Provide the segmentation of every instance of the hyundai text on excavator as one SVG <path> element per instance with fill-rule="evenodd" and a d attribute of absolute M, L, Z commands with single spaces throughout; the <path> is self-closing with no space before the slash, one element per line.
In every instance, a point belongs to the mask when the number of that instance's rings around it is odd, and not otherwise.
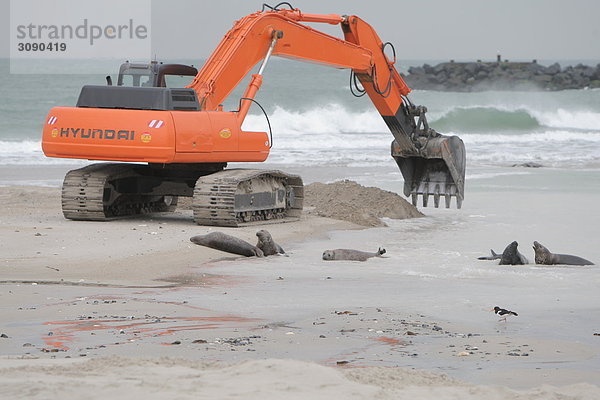
<path fill-rule="evenodd" d="M 83 86 L 76 107 L 56 107 L 51 109 L 44 125 L 42 147 L 46 156 L 119 162 L 93 164 L 67 173 L 62 188 L 62 207 L 65 218 L 76 220 L 105 220 L 151 212 L 172 211 L 176 206 L 178 196 L 193 197 L 192 207 L 195 221 L 200 225 L 239 226 L 251 223 L 278 222 L 297 219 L 301 214 L 303 199 L 303 184 L 300 177 L 274 170 L 224 169 L 229 162 L 262 162 L 268 158 L 271 141 L 267 132 L 242 131 L 241 126 L 261 85 L 265 66 L 271 55 L 351 70 L 351 88 L 369 96 L 393 135 L 392 154 L 404 177 L 404 192 L 416 206 L 418 194 L 422 195 L 424 207 L 432 195 L 437 208 L 442 195 L 448 208 L 453 196 L 459 208 L 464 196 L 465 150 L 462 140 L 455 136 L 443 136 L 429 127 L 425 115 L 426 107 L 412 105 L 407 95 L 411 91 L 395 68 L 395 53 L 391 59 L 385 54 L 385 45 L 371 26 L 357 16 L 307 14 L 293 8 L 286 2 L 246 16 L 236 22 L 198 73 L 193 67 L 174 64 L 122 64 L 116 87 L 107 76 L 108 86 Z M 252 77 L 236 111 L 223 111 L 222 102 L 240 82 L 262 60 L 260 68 Z M 334 37 L 307 26 L 301 22 L 341 25 L 344 39 Z M 195 76 L 187 87 L 169 88 L 165 82 L 173 76 Z"/>

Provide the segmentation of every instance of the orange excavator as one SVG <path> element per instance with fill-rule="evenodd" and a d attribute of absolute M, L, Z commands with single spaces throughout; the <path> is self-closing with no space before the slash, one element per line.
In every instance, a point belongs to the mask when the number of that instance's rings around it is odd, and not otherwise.
<path fill-rule="evenodd" d="M 371 26 L 357 16 L 306 14 L 284 2 L 274 7 L 268 6 L 237 21 L 198 73 L 192 66 L 172 64 L 122 64 L 116 86 L 107 76 L 108 86 L 83 86 L 76 107 L 56 107 L 51 109 L 44 125 L 42 145 L 44 153 L 50 157 L 113 161 L 93 164 L 66 173 L 62 189 L 62 207 L 65 218 L 76 220 L 106 220 L 133 215 L 174 210 L 179 196 L 193 197 L 192 207 L 195 221 L 200 225 L 239 226 L 253 223 L 280 222 L 297 219 L 301 214 L 303 200 L 303 185 L 301 177 L 274 170 L 248 169 L 224 169 L 229 162 L 261 162 L 266 160 L 270 152 L 271 136 L 265 132 L 242 131 L 241 126 L 263 81 L 263 72 L 270 57 L 277 56 L 351 70 L 351 88 L 356 96 L 367 94 L 393 134 L 392 155 L 404 176 L 404 192 L 416 204 L 418 195 L 422 195 L 424 207 L 432 195 L 437 208 L 442 195 L 448 208 L 453 196 L 459 208 L 464 196 L 465 150 L 462 140 L 455 136 L 443 136 L 429 127 L 425 115 L 426 107 L 412 105 L 407 96 L 410 90 L 394 67 L 396 54 L 390 60 L 385 51 L 389 43 L 384 44 Z M 250 71 L 262 61 L 260 68 L 252 77 L 236 111 L 224 111 L 221 103 Z M 303 22 L 340 25 L 345 39 L 334 37 L 307 26 Z M 195 76 L 187 87 L 167 87 L 172 76 Z"/>

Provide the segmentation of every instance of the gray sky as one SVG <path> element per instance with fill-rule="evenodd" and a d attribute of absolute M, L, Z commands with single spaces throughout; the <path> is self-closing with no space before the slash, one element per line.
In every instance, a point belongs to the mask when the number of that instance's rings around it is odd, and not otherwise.
<path fill-rule="evenodd" d="M 393 42 L 399 59 L 454 59 L 459 60 L 494 59 L 498 50 L 509 60 L 552 59 L 600 60 L 600 0 L 399 0 L 395 1 L 357 0 L 290 0 L 292 5 L 308 13 L 355 14 L 372 25 L 383 40 Z M 153 53 L 161 60 L 180 58 L 194 59 L 207 57 L 236 19 L 260 9 L 264 1 L 232 0 L 203 1 L 195 0 L 152 0 L 152 39 Z M 4 31 L 0 39 L 0 57 L 9 57 L 9 0 L 0 0 L 0 25 Z M 340 27 L 319 25 L 325 32 L 341 36 Z M 278 2 L 270 0 L 272 6 Z"/>

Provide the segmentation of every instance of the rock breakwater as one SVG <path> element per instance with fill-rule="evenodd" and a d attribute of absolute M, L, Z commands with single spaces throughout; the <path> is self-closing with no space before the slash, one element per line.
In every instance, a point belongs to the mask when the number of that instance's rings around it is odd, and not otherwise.
<path fill-rule="evenodd" d="M 491 90 L 548 90 L 552 91 L 572 89 L 600 88 L 600 63 L 594 67 L 580 64 L 563 68 L 557 63 L 547 66 L 539 64 L 535 61 L 529 62 L 511 62 L 507 61 L 485 62 L 479 60 L 475 62 L 457 62 L 451 61 L 432 66 L 427 64 L 417 67 L 409 67 L 408 74 L 403 76 L 409 86 L 414 89 L 465 92 Z"/>

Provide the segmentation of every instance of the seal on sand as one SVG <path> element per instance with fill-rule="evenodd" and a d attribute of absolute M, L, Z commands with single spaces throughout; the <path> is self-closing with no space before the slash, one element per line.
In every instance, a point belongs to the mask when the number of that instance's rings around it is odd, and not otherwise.
<path fill-rule="evenodd" d="M 249 257 L 253 256 L 264 257 L 262 250 L 243 240 L 220 232 L 212 232 L 205 235 L 191 236 L 190 241 L 196 244 L 227 252 L 241 255 Z"/>
<path fill-rule="evenodd" d="M 378 251 L 373 253 L 350 249 L 340 249 L 328 250 L 324 251 L 322 256 L 323 260 L 342 260 L 361 261 L 365 261 L 372 257 L 380 257 L 387 252 L 386 250 L 380 247 Z"/>
<path fill-rule="evenodd" d="M 535 260 L 536 264 L 547 265 L 561 264 L 564 265 L 595 265 L 592 262 L 577 256 L 564 254 L 556 254 L 552 253 L 544 246 L 535 240 L 533 243 L 533 247 L 535 254 Z"/>
<path fill-rule="evenodd" d="M 529 262 L 525 256 L 518 251 L 518 242 L 513 241 L 506 247 L 502 254 L 498 254 L 491 250 L 491 256 L 483 257 L 478 257 L 478 259 L 483 260 L 491 260 L 500 259 L 499 265 L 519 265 L 528 264 Z"/>
<path fill-rule="evenodd" d="M 268 256 L 278 254 L 285 254 L 285 252 L 281 246 L 274 242 L 271 235 L 267 230 L 261 230 L 256 233 L 256 235 L 258 238 L 258 242 L 256 246 L 264 253 L 264 256 Z"/>

